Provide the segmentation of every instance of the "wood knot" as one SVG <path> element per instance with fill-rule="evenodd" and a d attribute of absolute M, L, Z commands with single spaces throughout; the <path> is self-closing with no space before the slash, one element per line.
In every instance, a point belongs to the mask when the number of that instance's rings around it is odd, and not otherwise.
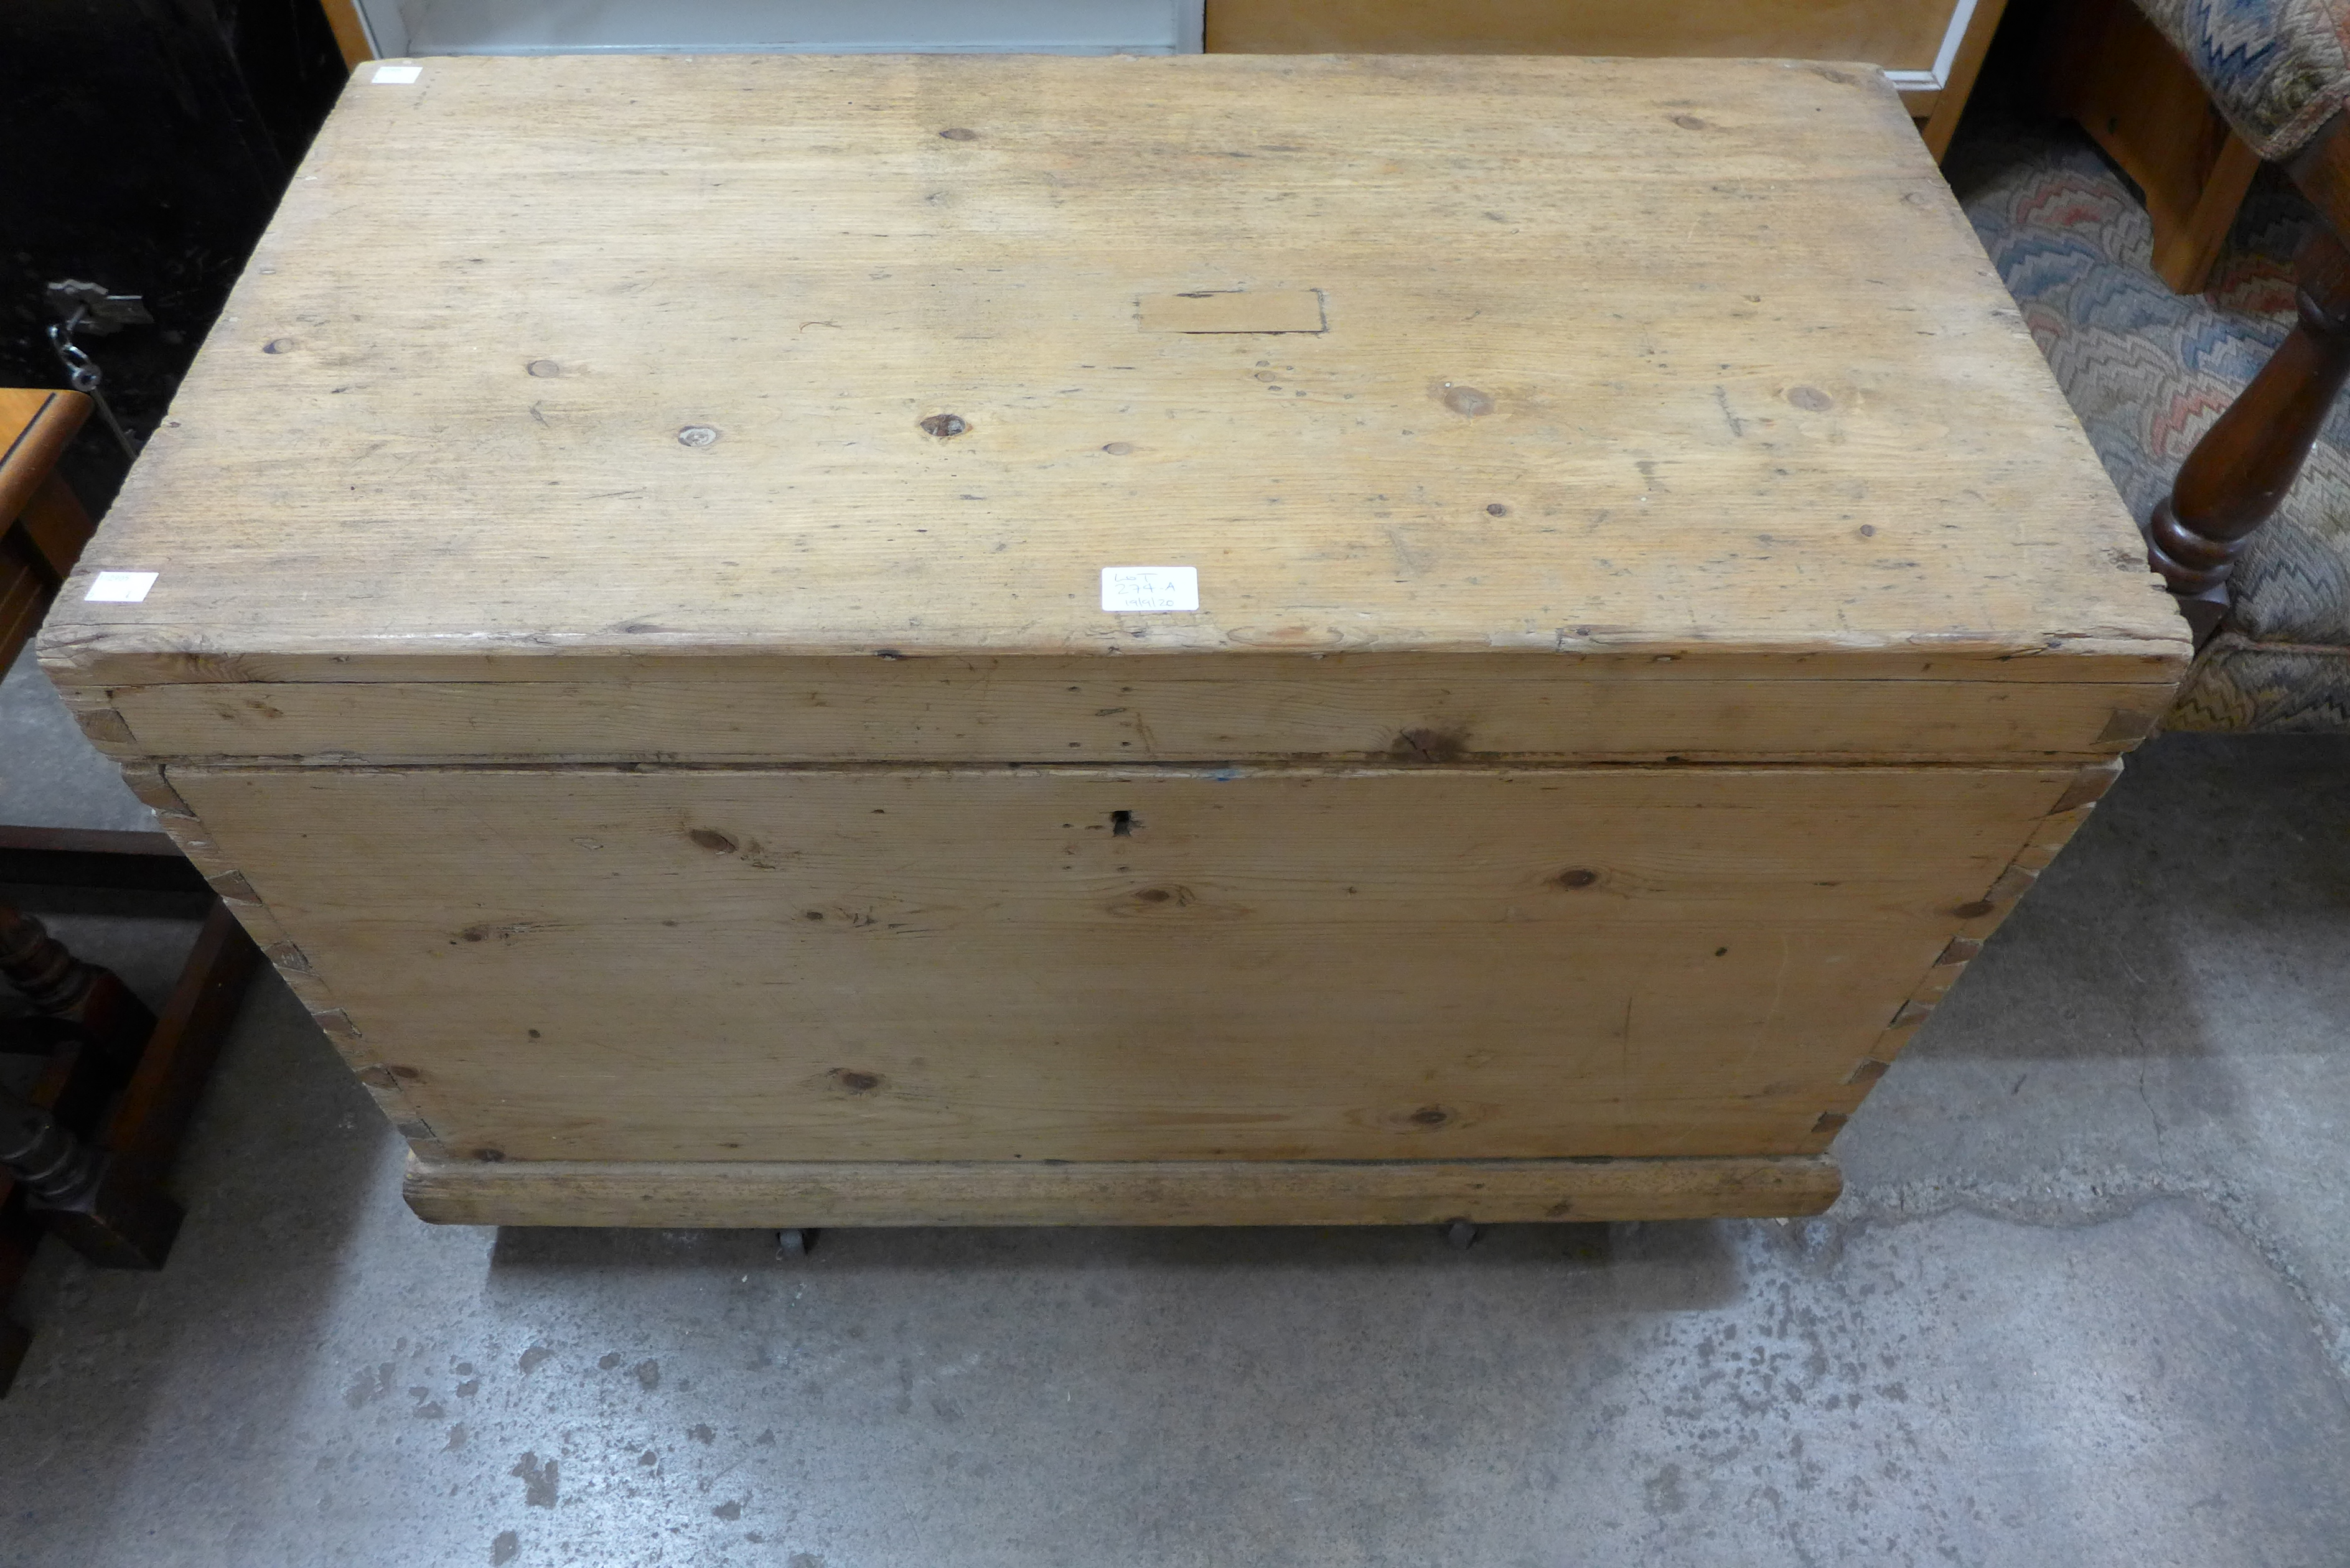
<path fill-rule="evenodd" d="M 530 361 L 526 367 L 526 373 L 532 377 L 542 379 L 552 379 L 561 376 L 561 367 L 557 361 L 542 358 Z"/>
<path fill-rule="evenodd" d="M 296 347 L 294 339 L 282 337 L 270 340 L 263 346 L 263 352 L 273 355 L 280 355 L 290 352 Z"/>
<path fill-rule="evenodd" d="M 1491 413 L 1496 407 L 1494 398 L 1476 387 L 1443 381 L 1431 389 L 1431 395 L 1451 410 L 1468 418 L 1478 418 Z"/>
<path fill-rule="evenodd" d="M 849 1094 L 866 1094 L 879 1088 L 884 1081 L 880 1075 L 867 1072 L 845 1068 L 835 1068 L 828 1075 L 836 1085 Z"/>
<path fill-rule="evenodd" d="M 1441 1105 L 1427 1105 L 1413 1110 L 1404 1118 L 1410 1126 L 1427 1129 L 1435 1129 L 1448 1125 L 1455 1119 L 1455 1113 Z"/>
<path fill-rule="evenodd" d="M 1562 872 L 1554 879 L 1556 886 L 1569 889 L 1578 889 L 1589 888 L 1601 880 L 1597 871 L 1584 867 L 1574 867 Z"/>
<path fill-rule="evenodd" d="M 1979 899 L 1958 906 L 1950 912 L 1961 920 L 1972 920 L 1991 914 L 1997 908 L 1991 901 Z"/>
<path fill-rule="evenodd" d="M 675 436 L 680 444 L 690 449 L 706 449 L 715 444 L 720 438 L 720 433 L 715 428 L 705 425 L 693 424 L 681 428 Z"/>
<path fill-rule="evenodd" d="M 1710 123 L 1694 115 L 1684 113 L 1673 117 L 1672 123 L 1682 129 L 1691 130 L 1702 130 L 1711 128 Z"/>
<path fill-rule="evenodd" d="M 1835 407 L 1834 400 L 1823 391 L 1808 385 L 1798 385 L 1788 389 L 1783 397 L 1791 405 L 1808 411 L 1827 411 Z"/>
<path fill-rule="evenodd" d="M 1460 760 L 1466 753 L 1465 738 L 1461 732 L 1439 731 L 1428 728 L 1415 728 L 1401 732 L 1389 749 L 1390 757 L 1400 762 L 1449 763 Z"/>
<path fill-rule="evenodd" d="M 938 134 L 942 139 L 956 141 L 969 142 L 979 139 L 979 133 L 972 130 L 958 127 L 943 130 Z"/>
<path fill-rule="evenodd" d="M 1500 503 L 1492 503 L 1486 505 L 1484 509 L 1487 514 L 1495 517 L 1502 517 L 1509 514 L 1510 510 L 1507 505 Z"/>
<path fill-rule="evenodd" d="M 928 434 L 941 441 L 953 439 L 964 433 L 971 428 L 968 422 L 959 415 L 948 413 L 929 416 L 918 421 L 919 428 Z"/>
<path fill-rule="evenodd" d="M 691 843 L 702 848 L 718 854 L 732 854 L 740 846 L 736 840 L 724 833 L 707 828 L 694 828 L 686 835 Z"/>

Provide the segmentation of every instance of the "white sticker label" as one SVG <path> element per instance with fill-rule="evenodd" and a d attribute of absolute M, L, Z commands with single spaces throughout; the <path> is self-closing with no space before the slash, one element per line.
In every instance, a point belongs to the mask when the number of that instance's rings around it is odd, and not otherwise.
<path fill-rule="evenodd" d="M 160 575 L 155 572 L 101 571 L 96 576 L 85 596 L 85 602 L 136 603 L 143 601 Z"/>
<path fill-rule="evenodd" d="M 1102 609 L 1111 613 L 1196 611 L 1200 607 L 1197 568 L 1187 566 L 1115 566 L 1101 569 Z"/>
<path fill-rule="evenodd" d="M 411 64 L 378 66 L 369 80 L 375 85 L 407 85 L 415 83 L 420 79 L 422 67 Z"/>

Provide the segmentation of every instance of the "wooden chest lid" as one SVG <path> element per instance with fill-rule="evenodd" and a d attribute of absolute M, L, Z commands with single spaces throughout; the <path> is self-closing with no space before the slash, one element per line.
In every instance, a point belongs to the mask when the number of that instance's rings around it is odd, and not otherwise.
<path fill-rule="evenodd" d="M 1868 67 L 1779 62 L 1409 57 L 560 57 L 426 59 L 412 83 L 354 79 L 52 620 L 44 658 L 63 674 L 126 683 L 316 670 L 348 680 L 380 659 L 775 653 L 1934 649 L 1996 674 L 2019 649 L 2176 666 L 2187 641 L 2122 506 L 1897 98 Z M 1193 567 L 1198 609 L 1105 610 L 1105 567 Z M 86 602 L 99 570 L 158 574 L 139 602 Z"/>

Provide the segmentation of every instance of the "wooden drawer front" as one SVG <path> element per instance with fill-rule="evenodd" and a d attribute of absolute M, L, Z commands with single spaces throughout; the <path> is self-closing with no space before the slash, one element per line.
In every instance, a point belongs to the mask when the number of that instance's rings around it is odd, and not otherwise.
<path fill-rule="evenodd" d="M 1848 1076 L 2074 776 L 2072 769 L 1041 770 L 608 771 L 170 769 L 170 777 L 448 1147 L 524 1159 L 1363 1158 L 1784 1153 L 1820 1147 L 1819 1118 L 1857 1102 Z"/>
<path fill-rule="evenodd" d="M 111 695 L 140 754 L 404 763 L 558 757 L 584 760 L 1017 762 L 1243 761 L 1311 757 L 1390 761 L 1828 758 L 1892 759 L 2113 754 L 2144 737 L 2168 702 L 2169 671 L 2113 660 L 2107 680 L 1985 679 L 1982 660 L 1938 679 L 1931 659 L 1911 659 L 1898 677 L 1861 668 L 1845 676 L 1835 659 L 1745 661 L 1707 673 L 1679 671 L 1673 659 L 1572 659 L 1556 656 L 1353 657 L 1345 659 L 812 659 L 653 670 L 596 680 L 198 683 L 121 689 Z"/>

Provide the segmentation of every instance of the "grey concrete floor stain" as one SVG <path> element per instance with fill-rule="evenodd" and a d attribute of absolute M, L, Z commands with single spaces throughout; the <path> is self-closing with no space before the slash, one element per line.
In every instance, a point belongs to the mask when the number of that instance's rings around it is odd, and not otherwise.
<path fill-rule="evenodd" d="M 1815 1221 L 1495 1228 L 1467 1253 L 1413 1230 L 833 1231 L 810 1256 L 784 1259 L 763 1232 L 446 1230 L 418 1224 L 398 1201 L 400 1147 L 289 997 L 271 984 L 251 998 L 176 1181 L 191 1216 L 170 1267 L 158 1275 L 98 1274 L 47 1249 L 19 1312 L 40 1334 L 16 1395 L 0 1404 L 0 1565 L 767 1564 L 786 1568 L 1687 1564 L 2350 1565 L 2350 1233 L 2345 1189 L 2350 1012 L 2350 743 L 2171 736 L 2151 746 L 1846 1133 L 1846 1199 Z M 75 917 L 78 935 L 156 983 L 185 934 Z"/>

